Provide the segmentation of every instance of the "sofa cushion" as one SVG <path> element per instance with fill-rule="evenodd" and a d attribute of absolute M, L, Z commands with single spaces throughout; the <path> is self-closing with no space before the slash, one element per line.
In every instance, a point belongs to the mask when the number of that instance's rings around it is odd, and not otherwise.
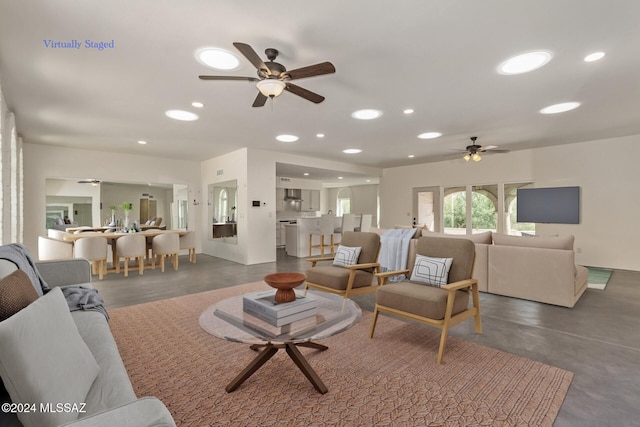
<path fill-rule="evenodd" d="M 427 230 L 423 230 L 422 236 L 429 237 L 437 237 L 452 238 L 465 239 L 470 240 L 475 243 L 486 244 L 492 244 L 492 232 L 490 231 L 475 233 L 470 235 L 464 234 L 456 235 L 458 234 L 450 234 L 434 232 L 431 232 Z"/>
<path fill-rule="evenodd" d="M 362 249 L 361 247 L 350 247 L 339 245 L 338 249 L 336 250 L 333 262 L 333 266 L 345 266 L 357 264 L 360 253 Z"/>
<path fill-rule="evenodd" d="M 14 272 L 5 277 L 0 280 L 0 321 L 7 319 L 30 304 L 38 299 L 38 295 L 33 286 L 29 277 L 21 270 L 15 270 Z"/>
<path fill-rule="evenodd" d="M 573 250 L 574 242 L 574 236 L 570 235 L 554 237 L 530 236 L 526 237 L 505 235 L 503 234 L 493 233 L 493 244 L 498 245 L 540 248 L 551 249 Z"/>
<path fill-rule="evenodd" d="M 55 288 L 13 316 L 0 323 L 0 374 L 13 402 L 31 403 L 72 404 L 84 403 L 88 391 L 98 374 L 99 368 L 93 356 L 80 336 L 77 327 L 73 321 L 63 294 L 59 288 Z M 78 418 L 79 412 L 35 412 L 19 412 L 18 417 L 25 427 L 40 427 L 57 426 Z"/>
<path fill-rule="evenodd" d="M 416 255 L 414 267 L 411 274 L 410 281 L 413 282 L 439 287 L 447 284 L 449 272 L 453 259 L 454 258 L 441 258 L 429 257 L 421 255 Z"/>

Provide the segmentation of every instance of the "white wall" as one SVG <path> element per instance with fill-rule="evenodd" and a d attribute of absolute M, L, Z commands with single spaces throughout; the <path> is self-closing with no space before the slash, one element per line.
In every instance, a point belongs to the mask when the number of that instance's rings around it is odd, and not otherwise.
<path fill-rule="evenodd" d="M 468 163 L 461 159 L 403 167 L 385 169 L 380 187 L 381 207 L 381 227 L 390 227 L 396 224 L 411 224 L 412 188 L 427 186 L 446 186 L 476 184 L 489 184 L 533 181 L 536 187 L 563 186 L 577 185 L 581 187 L 581 223 L 576 225 L 550 224 L 538 224 L 536 229 L 539 234 L 573 234 L 575 238 L 576 262 L 583 265 L 635 270 L 640 270 L 640 260 L 637 249 L 637 223 L 640 206 L 640 188 L 637 183 L 639 176 L 637 162 L 640 157 L 640 135 L 625 137 L 484 156 L 480 163 Z"/>
<path fill-rule="evenodd" d="M 200 228 L 204 231 L 202 241 L 203 253 L 244 264 L 248 264 L 249 259 L 248 254 L 249 243 L 252 238 L 248 233 L 247 176 L 248 159 L 247 149 L 245 148 L 211 159 L 201 162 L 201 188 L 208 189 L 210 184 L 215 184 L 237 179 L 237 243 L 231 243 L 221 239 L 212 239 L 212 223 L 213 217 L 207 213 L 201 217 Z M 209 199 L 211 197 L 206 189 L 207 198 L 203 204 L 208 209 L 214 201 Z"/>
<path fill-rule="evenodd" d="M 113 153 L 73 149 L 24 143 L 24 186 L 25 190 L 24 215 L 24 243 L 32 253 L 37 254 L 37 235 L 46 235 L 45 222 L 45 183 L 47 178 L 67 178 L 78 179 L 93 178 L 117 182 L 163 183 L 185 184 L 195 191 L 200 191 L 200 162 L 186 161 L 147 156 L 125 155 Z M 200 224 L 200 206 L 189 205 L 189 224 Z M 200 234 L 202 230 L 195 229 L 197 236 L 197 250 L 200 249 Z M 106 215 L 108 206 L 104 206 L 101 217 Z"/>
<path fill-rule="evenodd" d="M 377 211 L 379 184 L 367 184 L 365 185 L 361 185 L 341 187 L 331 188 L 327 189 L 327 210 L 331 209 L 335 215 L 337 211 L 337 193 L 343 188 L 349 188 L 351 195 L 351 202 L 350 206 L 352 214 L 372 214 L 372 226 L 374 227 L 378 224 Z M 324 209 L 322 213 L 326 213 Z"/>

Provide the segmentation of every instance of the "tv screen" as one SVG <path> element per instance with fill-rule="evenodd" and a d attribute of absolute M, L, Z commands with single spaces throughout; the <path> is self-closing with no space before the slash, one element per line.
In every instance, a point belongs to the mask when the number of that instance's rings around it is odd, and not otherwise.
<path fill-rule="evenodd" d="M 580 218 L 580 187 L 537 188 L 517 189 L 517 222 L 546 223 L 579 224 Z"/>

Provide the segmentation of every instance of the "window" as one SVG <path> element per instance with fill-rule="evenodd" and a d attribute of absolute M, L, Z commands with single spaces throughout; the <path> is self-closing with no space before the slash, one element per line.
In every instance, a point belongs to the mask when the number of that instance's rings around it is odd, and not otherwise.
<path fill-rule="evenodd" d="M 444 228 L 445 233 L 454 234 L 466 234 L 467 215 L 466 212 L 466 187 L 451 187 L 444 190 L 444 219 Z"/>
<path fill-rule="evenodd" d="M 498 185 L 485 185 L 483 186 L 473 186 L 471 196 L 472 199 L 471 214 L 472 233 L 488 231 L 497 232 L 498 204 Z"/>
<path fill-rule="evenodd" d="M 228 195 L 227 191 L 224 187 L 219 193 L 218 208 L 218 214 L 217 212 L 219 222 L 226 222 L 228 219 Z"/>
<path fill-rule="evenodd" d="M 532 188 L 534 183 L 528 182 L 525 183 L 512 183 L 504 185 L 504 205 L 505 209 L 504 222 L 504 234 L 519 235 L 528 233 L 535 234 L 535 223 L 517 223 L 517 190 L 520 188 Z"/>
<path fill-rule="evenodd" d="M 350 200 L 351 193 L 349 188 L 343 188 L 338 191 L 337 196 L 337 201 L 336 216 L 342 216 L 345 214 L 350 214 L 351 212 L 350 208 L 351 198 Z"/>

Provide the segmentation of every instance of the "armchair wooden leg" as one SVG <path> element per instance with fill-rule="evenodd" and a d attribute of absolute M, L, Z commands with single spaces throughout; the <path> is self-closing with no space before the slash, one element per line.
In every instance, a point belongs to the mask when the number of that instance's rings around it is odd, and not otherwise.
<path fill-rule="evenodd" d="M 437 363 L 438 365 L 442 364 L 443 357 L 446 345 L 446 343 L 448 335 L 448 326 L 444 326 L 442 330 L 438 354 L 437 357 Z"/>
<path fill-rule="evenodd" d="M 373 338 L 374 333 L 378 317 L 379 313 L 378 307 L 377 304 L 376 304 L 373 315 L 372 323 L 371 325 L 369 337 L 372 338 Z"/>
<path fill-rule="evenodd" d="M 119 274 L 120 272 L 120 262 L 119 257 L 114 257 L 113 264 L 114 264 L 116 269 L 116 273 Z"/>
<path fill-rule="evenodd" d="M 130 259 L 129 257 L 125 257 L 124 260 L 124 277 L 128 277 L 128 269 L 130 261 Z"/>
<path fill-rule="evenodd" d="M 477 283 L 472 286 L 472 293 L 473 305 L 476 311 L 474 318 L 475 328 L 475 333 L 481 334 L 482 332 L 481 316 L 480 314 L 479 293 Z"/>
<path fill-rule="evenodd" d="M 173 256 L 173 265 L 174 271 L 177 271 L 178 269 L 178 253 L 175 253 L 171 256 Z"/>
<path fill-rule="evenodd" d="M 164 274 L 165 268 L 165 256 L 166 255 L 163 254 L 159 255 L 160 261 L 160 266 L 161 272 L 163 272 Z"/>
<path fill-rule="evenodd" d="M 139 275 L 143 275 L 145 262 L 144 261 L 144 257 L 140 256 L 138 259 Z"/>

